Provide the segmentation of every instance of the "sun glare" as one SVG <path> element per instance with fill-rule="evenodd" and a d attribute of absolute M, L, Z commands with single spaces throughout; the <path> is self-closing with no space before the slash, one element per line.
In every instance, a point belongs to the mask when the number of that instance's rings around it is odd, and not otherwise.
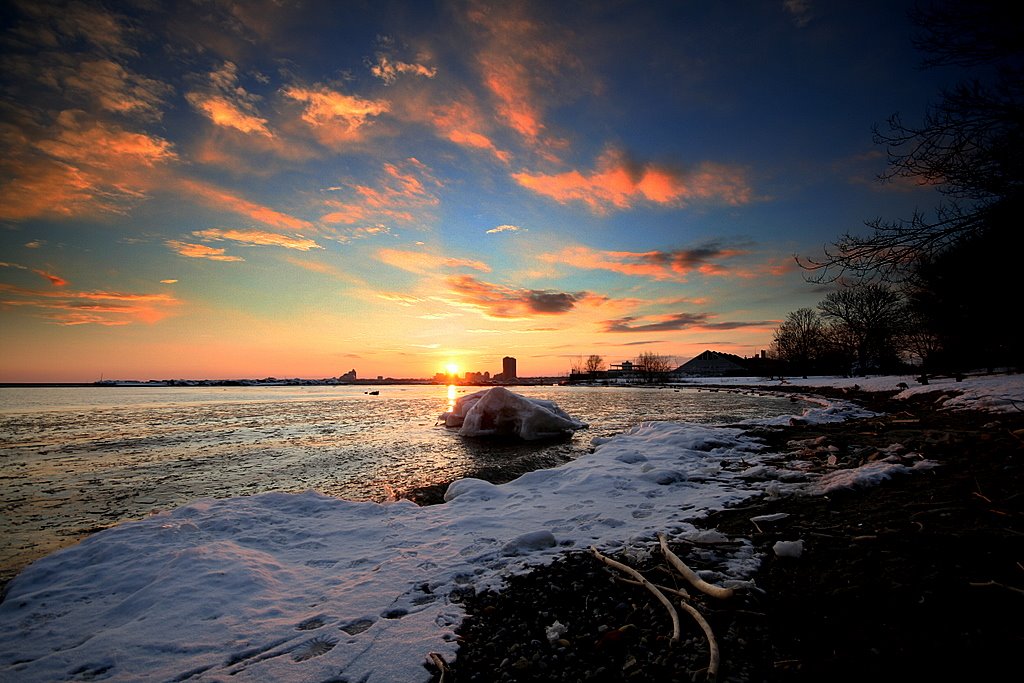
<path fill-rule="evenodd" d="M 458 375 L 459 369 L 458 365 L 454 363 L 449 363 L 445 365 L 446 374 L 453 376 Z"/>

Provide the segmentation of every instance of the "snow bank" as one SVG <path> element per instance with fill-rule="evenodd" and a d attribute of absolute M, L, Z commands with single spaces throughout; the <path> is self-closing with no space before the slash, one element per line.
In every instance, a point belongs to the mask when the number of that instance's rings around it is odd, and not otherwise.
<path fill-rule="evenodd" d="M 524 397 L 501 387 L 494 387 L 458 398 L 452 411 L 444 413 L 440 417 L 448 428 L 458 428 L 460 435 L 470 437 L 517 437 L 526 440 L 537 440 L 564 437 L 588 425 L 570 416 L 551 401 Z"/>

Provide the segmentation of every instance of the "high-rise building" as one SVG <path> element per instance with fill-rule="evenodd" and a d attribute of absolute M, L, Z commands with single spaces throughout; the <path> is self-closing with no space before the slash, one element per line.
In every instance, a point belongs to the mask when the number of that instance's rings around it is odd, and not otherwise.
<path fill-rule="evenodd" d="M 503 371 L 502 369 L 503 380 L 506 381 L 513 380 L 517 378 L 516 358 L 507 356 L 502 359 L 502 363 Z"/>

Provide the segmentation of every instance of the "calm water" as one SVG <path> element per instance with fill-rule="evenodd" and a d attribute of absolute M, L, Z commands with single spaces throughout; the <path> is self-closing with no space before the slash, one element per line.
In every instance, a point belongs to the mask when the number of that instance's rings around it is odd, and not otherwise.
<path fill-rule="evenodd" d="M 610 436 L 646 419 L 718 423 L 790 413 L 796 409 L 788 398 L 737 392 L 660 389 L 574 387 L 514 387 L 517 394 L 554 400 L 567 412 L 592 425 L 561 444 L 497 445 L 463 438 L 435 423 L 455 398 L 478 389 L 435 386 L 378 386 L 380 395 L 367 395 L 368 387 L 144 387 L 0 388 L 0 579 L 7 579 L 20 567 L 95 530 L 204 497 L 228 497 L 268 491 L 299 491 L 308 489 L 356 500 L 384 500 L 389 494 L 477 473 L 504 480 L 526 470 L 557 465 L 589 452 L 593 437 Z"/>

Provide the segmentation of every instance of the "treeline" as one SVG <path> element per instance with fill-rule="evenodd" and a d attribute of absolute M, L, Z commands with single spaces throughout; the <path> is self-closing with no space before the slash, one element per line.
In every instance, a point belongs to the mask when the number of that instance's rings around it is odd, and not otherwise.
<path fill-rule="evenodd" d="M 875 133 L 875 142 L 886 147 L 889 165 L 881 181 L 908 180 L 936 189 L 940 199 L 932 212 L 918 211 L 908 218 L 868 221 L 868 233 L 843 235 L 818 258 L 797 259 L 812 282 L 837 286 L 817 307 L 791 312 L 777 330 L 772 351 L 791 373 L 891 371 L 911 362 L 928 372 L 952 373 L 1003 367 L 1018 369 L 1024 364 L 1024 345 L 1017 330 L 1020 311 L 1021 222 L 1024 209 L 1024 4 L 982 0 L 970 3 L 941 0 L 917 6 L 911 16 L 918 28 L 912 42 L 924 54 L 923 67 L 955 67 L 965 77 L 940 93 L 918 124 L 909 124 L 896 112 Z"/>

